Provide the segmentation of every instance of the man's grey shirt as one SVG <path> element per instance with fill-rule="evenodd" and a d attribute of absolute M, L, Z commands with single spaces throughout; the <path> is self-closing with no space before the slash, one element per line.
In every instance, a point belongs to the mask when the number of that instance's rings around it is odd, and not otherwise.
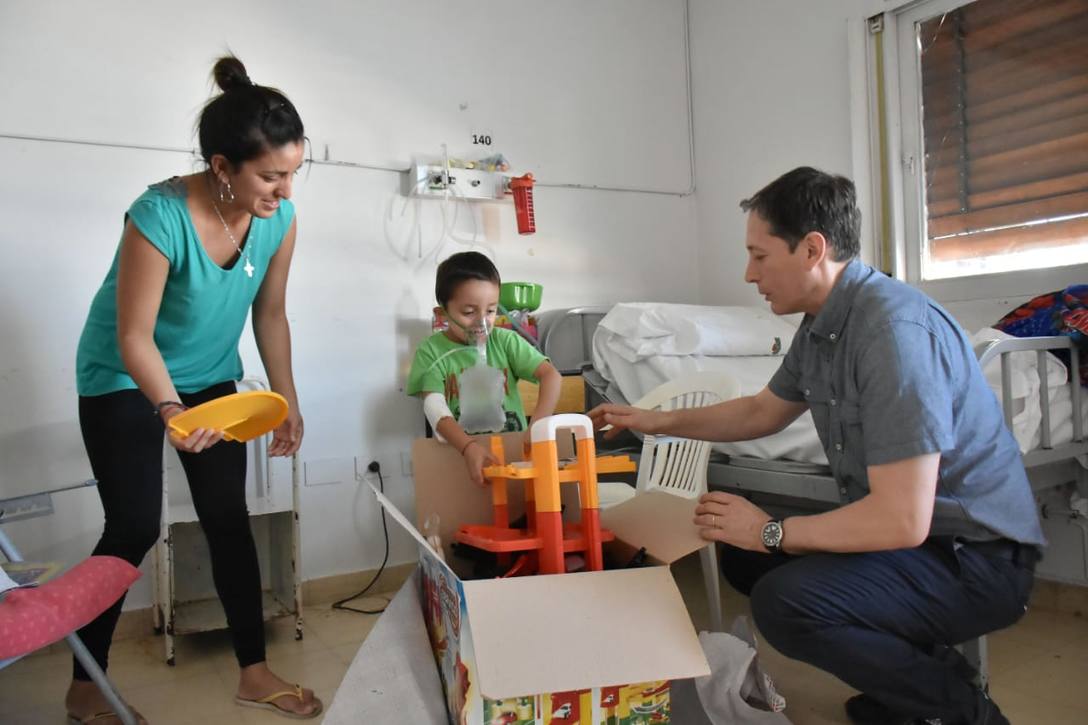
<path fill-rule="evenodd" d="M 941 456 L 931 535 L 951 535 L 967 540 L 988 540 L 1002 537 L 1039 546 L 1046 545 L 1017 443 L 1004 423 L 998 401 L 986 382 L 965 332 L 944 309 L 916 289 L 892 279 L 855 259 L 845 267 L 825 303 L 816 316 L 806 315 L 782 364 L 768 385 L 780 399 L 807 403 L 834 476 L 850 502 L 869 494 L 867 467 L 939 452 Z"/>

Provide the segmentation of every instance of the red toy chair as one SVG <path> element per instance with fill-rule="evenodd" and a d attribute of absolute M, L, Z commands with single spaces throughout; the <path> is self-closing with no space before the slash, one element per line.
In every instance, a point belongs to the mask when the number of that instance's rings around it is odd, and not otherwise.
<path fill-rule="evenodd" d="M 75 632 L 117 601 L 140 575 L 139 571 L 129 563 L 116 557 L 92 556 L 61 575 L 37 587 L 14 589 L 0 596 L 0 669 L 29 653 L 65 638 L 79 661 L 106 698 L 114 712 L 125 725 L 136 725 L 136 719 Z M 4 532 L 0 529 L 0 550 L 10 562 L 22 562 L 19 552 Z"/>

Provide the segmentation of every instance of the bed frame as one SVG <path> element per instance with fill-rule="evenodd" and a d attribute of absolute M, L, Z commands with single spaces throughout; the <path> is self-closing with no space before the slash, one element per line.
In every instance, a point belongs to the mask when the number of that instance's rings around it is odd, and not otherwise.
<path fill-rule="evenodd" d="M 1088 480 L 1085 468 L 1077 462 L 1078 457 L 1088 455 L 1088 442 L 1083 435 L 1082 392 L 1076 372 L 1070 376 L 1073 436 L 1071 441 L 1057 446 L 1052 445 L 1052 424 L 1049 405 L 1050 392 L 1045 355 L 1049 352 L 1067 350 L 1071 358 L 1070 370 L 1078 370 L 1078 352 L 1070 338 L 1055 336 L 992 341 L 976 348 L 976 355 L 983 366 L 996 357 L 1000 357 L 1002 377 L 1002 405 L 1006 423 L 1011 428 L 1012 416 L 1011 375 L 1008 355 L 1015 352 L 1034 351 L 1038 354 L 1040 375 L 1041 445 L 1022 456 L 1033 490 L 1037 493 L 1073 482 L 1082 483 Z M 845 504 L 844 492 L 830 476 L 830 469 L 825 465 L 732 456 L 722 456 L 711 462 L 710 487 L 747 493 L 770 494 L 825 505 Z"/>

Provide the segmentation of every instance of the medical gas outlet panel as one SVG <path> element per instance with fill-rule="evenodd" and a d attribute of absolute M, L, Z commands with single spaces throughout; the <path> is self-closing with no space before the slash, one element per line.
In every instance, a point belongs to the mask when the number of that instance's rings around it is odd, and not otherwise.
<path fill-rule="evenodd" d="M 465 168 L 448 168 L 440 164 L 415 164 L 405 175 L 404 195 L 437 198 L 447 197 L 474 200 L 502 200 L 506 195 L 510 177 L 500 172 Z"/>

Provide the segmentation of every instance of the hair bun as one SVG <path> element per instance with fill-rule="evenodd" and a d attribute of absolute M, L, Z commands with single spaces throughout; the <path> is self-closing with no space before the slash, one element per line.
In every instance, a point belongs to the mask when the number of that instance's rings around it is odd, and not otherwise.
<path fill-rule="evenodd" d="M 212 74 L 215 82 L 222 91 L 227 92 L 239 88 L 254 85 L 246 72 L 244 64 L 235 56 L 230 55 L 219 58 L 213 68 Z"/>

